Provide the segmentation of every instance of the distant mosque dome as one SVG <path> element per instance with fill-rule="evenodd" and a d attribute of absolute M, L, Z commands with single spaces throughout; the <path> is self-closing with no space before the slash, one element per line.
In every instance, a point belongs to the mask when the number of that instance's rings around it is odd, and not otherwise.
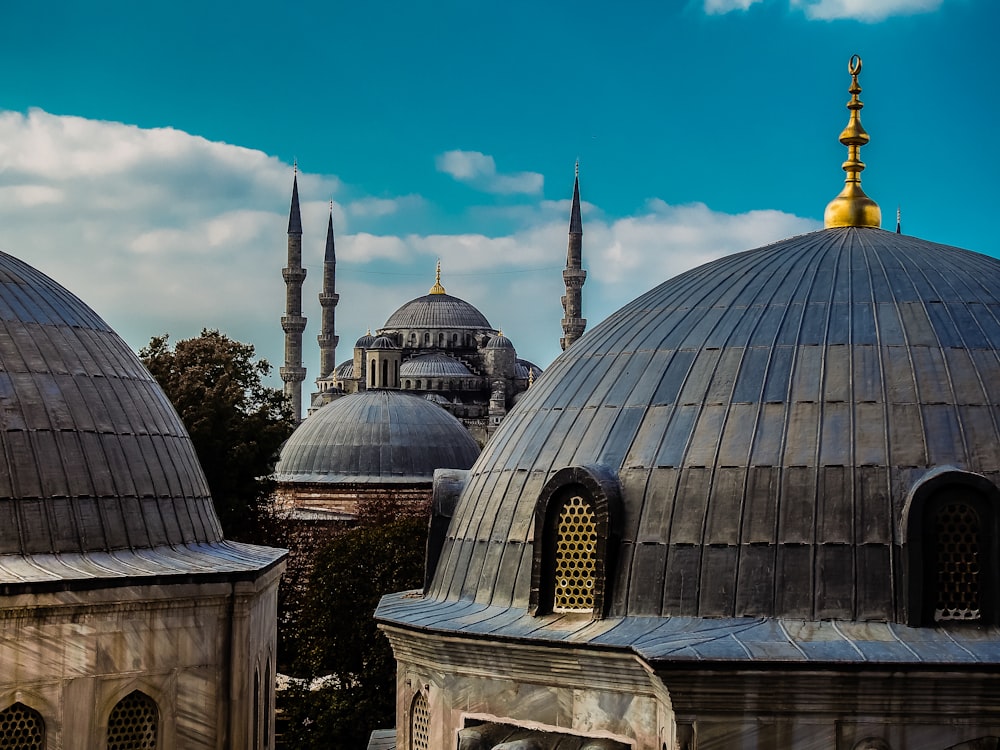
<path fill-rule="evenodd" d="M 416 356 L 402 363 L 400 370 L 400 377 L 466 377 L 473 375 L 465 364 L 450 356 L 442 354 L 426 354 Z"/>
<path fill-rule="evenodd" d="M 355 348 L 369 348 L 375 340 L 375 337 L 369 332 L 364 335 L 357 340 L 355 344 Z"/>
<path fill-rule="evenodd" d="M 300 425 L 284 445 L 275 469 L 275 480 L 279 483 L 356 483 L 381 484 L 429 482 L 437 468 L 469 469 L 479 454 L 479 447 L 466 428 L 448 412 L 431 402 L 399 391 L 378 389 L 363 391 L 342 397 L 319 409 Z"/>
<path fill-rule="evenodd" d="M 501 332 L 489 339 L 486 345 L 485 349 L 513 349 L 514 347 L 511 341 Z"/>
<path fill-rule="evenodd" d="M 473 305 L 457 297 L 442 293 L 425 295 L 407 302 L 390 315 L 381 330 L 438 328 L 447 329 L 492 329 L 485 316 Z"/>

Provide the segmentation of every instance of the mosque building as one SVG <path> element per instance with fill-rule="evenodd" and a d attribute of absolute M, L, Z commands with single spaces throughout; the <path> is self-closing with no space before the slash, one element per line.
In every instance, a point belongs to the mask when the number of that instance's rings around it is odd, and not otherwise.
<path fill-rule="evenodd" d="M 0 748 L 77 750 L 142 748 L 225 750 L 274 747 L 274 692 L 277 586 L 284 567 L 285 551 L 225 541 L 193 444 L 167 397 L 130 348 L 93 311 L 59 284 L 16 258 L 0 252 L 0 454 L 4 455 L 0 479 Z"/>
<path fill-rule="evenodd" d="M 401 750 L 559 750 L 872 749 L 887 750 L 996 748 L 1000 737 L 1000 260 L 882 229 L 880 209 L 862 190 L 860 148 L 870 140 L 861 123 L 860 58 L 851 61 L 850 120 L 839 139 L 848 149 L 845 189 L 827 206 L 824 229 L 717 260 L 666 281 L 619 310 L 567 348 L 504 420 L 471 470 L 437 473 L 425 589 L 384 596 L 375 614 L 397 658 L 395 747 Z"/>

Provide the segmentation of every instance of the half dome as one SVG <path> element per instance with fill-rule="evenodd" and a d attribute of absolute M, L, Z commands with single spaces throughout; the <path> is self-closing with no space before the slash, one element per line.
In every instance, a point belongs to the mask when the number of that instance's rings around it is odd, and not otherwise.
<path fill-rule="evenodd" d="M 473 375 L 466 365 L 454 358 L 443 354 L 428 354 L 417 356 L 403 362 L 400 368 L 400 377 L 468 377 Z"/>
<path fill-rule="evenodd" d="M 924 481 L 944 471 L 997 482 L 1000 464 L 1000 260 L 876 229 L 838 228 L 808 234 L 707 264 L 665 282 L 615 313 L 569 348 L 526 393 L 487 445 L 460 498 L 429 595 L 430 599 L 471 598 L 491 605 L 526 607 L 530 599 L 536 511 L 545 485 L 559 472 L 576 466 L 613 479 L 620 501 L 607 597 L 607 615 L 773 616 L 790 618 L 907 621 L 904 586 L 907 504 Z"/>

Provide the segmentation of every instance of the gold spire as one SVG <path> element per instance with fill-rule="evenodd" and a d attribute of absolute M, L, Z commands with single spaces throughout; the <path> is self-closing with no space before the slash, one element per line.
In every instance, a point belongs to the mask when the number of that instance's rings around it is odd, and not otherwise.
<path fill-rule="evenodd" d="M 534 369 L 530 367 L 529 366 L 528 386 L 529 388 L 533 386 L 534 382 Z"/>
<path fill-rule="evenodd" d="M 444 287 L 440 284 L 441 268 L 441 263 L 438 259 L 436 269 L 436 280 L 434 286 L 429 290 L 429 294 L 435 295 L 446 294 Z"/>
<path fill-rule="evenodd" d="M 858 227 L 881 227 L 881 212 L 877 204 L 865 194 L 861 187 L 861 172 L 865 169 L 865 165 L 860 159 L 860 148 L 869 142 L 869 136 L 861 124 L 860 111 L 864 106 L 858 97 L 862 90 L 858 82 L 858 77 L 862 68 L 862 59 L 857 55 L 853 55 L 850 60 L 848 70 L 853 79 L 849 92 L 853 96 L 846 106 L 851 111 L 849 123 L 840 136 L 839 141 L 848 147 L 848 159 L 843 164 L 843 169 L 847 174 L 844 187 L 840 194 L 826 206 L 824 221 L 826 228 L 851 226 Z"/>

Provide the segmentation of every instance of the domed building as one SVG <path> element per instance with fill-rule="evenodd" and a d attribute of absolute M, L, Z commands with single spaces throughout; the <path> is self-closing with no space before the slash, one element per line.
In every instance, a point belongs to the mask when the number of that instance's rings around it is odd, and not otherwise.
<path fill-rule="evenodd" d="M 91 309 L 54 281 L 10 255 L 0 254 L 0 448 L 4 457 L 0 485 L 0 746 L 26 750 L 48 748 L 229 748 L 274 747 L 273 696 L 277 588 L 285 551 L 225 541 L 193 445 L 169 400 L 132 351 Z"/>
<path fill-rule="evenodd" d="M 275 470 L 278 500 L 282 506 L 295 509 L 298 515 L 310 514 L 335 520 L 353 519 L 359 499 L 383 497 L 388 492 L 397 500 L 429 501 L 434 471 L 439 468 L 469 469 L 479 455 L 479 447 L 459 421 L 434 403 L 396 390 L 372 388 L 334 401 L 316 412 L 298 427 L 282 448 Z"/>
<path fill-rule="evenodd" d="M 396 746 L 399 750 L 521 748 L 572 750 L 776 748 L 986 748 L 1000 739 L 1000 260 L 880 229 L 880 210 L 861 190 L 860 60 L 852 57 L 851 120 L 840 139 L 849 149 L 846 188 L 827 208 L 825 229 L 715 261 L 663 283 L 608 318 L 565 351 L 509 414 L 470 472 L 449 472 L 436 481 L 426 589 L 384 597 L 376 614 L 397 658 Z"/>

